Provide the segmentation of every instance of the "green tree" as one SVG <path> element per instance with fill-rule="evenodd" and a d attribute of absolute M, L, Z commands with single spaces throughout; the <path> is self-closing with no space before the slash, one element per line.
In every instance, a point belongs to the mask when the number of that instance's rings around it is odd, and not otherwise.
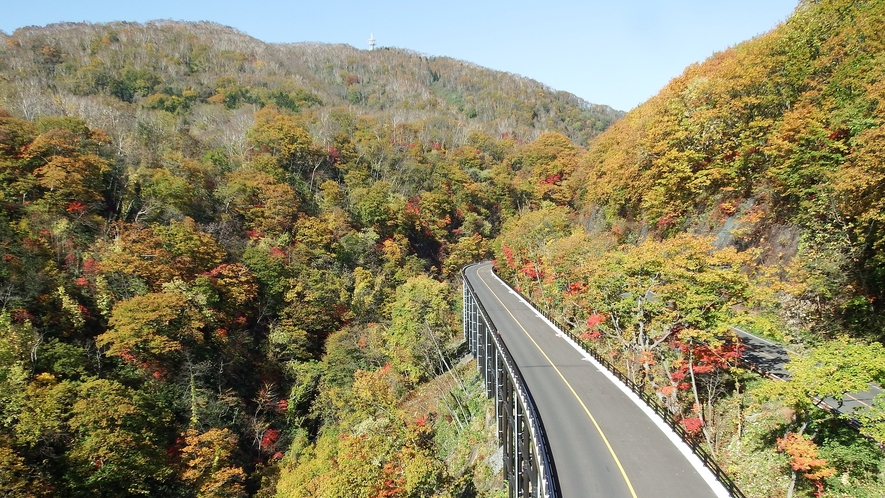
<path fill-rule="evenodd" d="M 383 496 L 426 497 L 447 496 L 450 481 L 444 463 L 435 456 L 432 430 L 425 425 L 406 420 L 397 406 L 398 399 L 391 384 L 391 370 L 387 367 L 371 372 L 359 370 L 355 373 L 353 385 L 346 398 L 340 401 L 350 411 L 344 427 L 348 429 L 343 433 L 329 432 L 320 435 L 315 444 L 298 449 L 294 458 L 295 465 L 283 472 L 277 490 L 277 496 L 378 497 Z"/>
<path fill-rule="evenodd" d="M 227 210 L 243 218 L 246 228 L 253 230 L 260 234 L 278 235 L 288 232 L 294 223 L 299 203 L 294 191 L 290 185 L 280 182 L 267 173 L 250 169 L 239 169 L 227 175 L 226 184 L 216 191 L 216 195 L 224 204 Z"/>
<path fill-rule="evenodd" d="M 151 428 L 165 426 L 169 421 L 170 413 L 158 407 L 142 393 L 108 379 L 93 379 L 76 387 L 76 400 L 71 407 L 68 426 L 74 439 L 71 450 L 67 456 L 70 463 L 69 473 L 66 477 L 75 487 L 72 491 L 72 496 L 115 496 L 137 494 L 149 494 L 160 487 L 171 475 L 166 453 L 162 444 L 164 433 Z"/>
<path fill-rule="evenodd" d="M 0 444 L 0 492 L 5 496 L 17 496 L 31 498 L 52 496 L 52 487 L 34 467 L 28 465 L 22 456 L 16 453 L 14 449 Z"/>
<path fill-rule="evenodd" d="M 138 289 L 137 279 L 151 290 L 159 291 L 162 285 L 175 279 L 191 281 L 199 274 L 218 267 L 226 253 L 210 235 L 202 231 L 192 219 L 186 218 L 182 221 L 172 221 L 167 225 L 156 224 L 149 226 L 121 224 L 117 226 L 117 235 L 112 242 L 98 244 L 100 266 L 105 280 L 123 279 L 119 290 L 111 288 L 117 297 L 131 297 L 133 288 Z"/>
<path fill-rule="evenodd" d="M 175 290 L 141 295 L 119 303 L 114 307 L 109 320 L 109 330 L 96 337 L 96 343 L 102 347 L 107 347 L 107 353 L 135 362 L 141 360 L 163 358 L 203 341 L 203 328 L 206 324 L 206 318 L 197 306 L 184 294 Z"/>
<path fill-rule="evenodd" d="M 33 161 L 36 166 L 33 171 L 42 201 L 55 210 L 69 212 L 82 211 L 88 208 L 95 210 L 104 199 L 104 190 L 103 175 L 110 169 L 108 160 L 102 157 L 99 152 L 99 143 L 108 138 L 104 132 L 91 131 L 80 122 L 66 124 L 65 128 L 52 127 L 39 135 L 28 146 L 23 155 L 24 160 Z"/>
<path fill-rule="evenodd" d="M 319 160 L 313 145 L 312 140 L 306 129 L 293 117 L 279 112 L 274 106 L 268 106 L 255 113 L 255 125 L 247 134 L 250 143 L 257 153 L 266 153 L 277 159 L 280 165 L 290 172 L 302 172 L 306 167 L 314 168 L 314 160 Z"/>
<path fill-rule="evenodd" d="M 490 253 L 489 243 L 479 233 L 459 238 L 457 242 L 447 247 L 448 255 L 444 261 L 444 275 L 451 278 L 457 275 L 463 267 L 471 263 L 477 262 L 487 258 Z"/>
<path fill-rule="evenodd" d="M 806 354 L 793 354 L 786 367 L 791 376 L 786 382 L 776 381 L 767 381 L 753 393 L 761 399 L 777 399 L 796 411 L 800 434 L 809 420 L 809 412 L 814 409 L 816 399 L 834 398 L 840 405 L 846 393 L 867 391 L 871 383 L 882 383 L 885 379 L 885 348 L 879 343 L 866 343 L 846 337 L 840 337 L 823 345 L 813 348 Z M 875 419 L 875 410 L 867 420 L 869 424 L 860 429 L 882 443 L 883 421 Z M 848 413 L 846 417 L 855 416 Z M 859 415 L 863 417 L 863 411 Z"/>
<path fill-rule="evenodd" d="M 417 383 L 441 371 L 441 357 L 446 355 L 449 342 L 454 333 L 453 297 L 449 286 L 426 276 L 419 276 L 410 279 L 403 285 L 397 289 L 395 300 L 391 308 L 391 324 L 386 334 L 387 346 L 391 356 L 393 367 L 412 383 Z"/>
<path fill-rule="evenodd" d="M 33 174 L 36 162 L 27 160 L 22 156 L 26 146 L 32 142 L 37 133 L 36 126 L 32 122 L 12 117 L 7 111 L 0 109 L 0 195 L 5 202 L 24 201 L 31 192 L 35 184 Z"/>

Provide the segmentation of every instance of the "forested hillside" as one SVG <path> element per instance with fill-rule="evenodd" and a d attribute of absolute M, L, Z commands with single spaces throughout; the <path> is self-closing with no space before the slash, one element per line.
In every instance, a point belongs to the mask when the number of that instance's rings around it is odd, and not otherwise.
<path fill-rule="evenodd" d="M 494 256 L 499 273 L 660 400 L 751 496 L 885 496 L 885 411 L 879 406 L 857 415 L 860 431 L 813 405 L 813 400 L 885 382 L 885 161 L 885 1 L 805 0 L 784 25 L 690 67 L 652 99 L 625 116 L 516 76 L 395 49 L 360 51 L 347 46 L 267 44 L 213 24 L 69 24 L 17 30 L 0 45 L 0 474 L 0 490 L 14 496 L 487 496 L 502 492 L 488 459 L 495 449 L 482 393 L 460 360 L 458 270 L 465 264 Z M 789 382 L 768 380 L 741 367 L 729 327 L 736 325 L 786 345 L 795 352 Z"/>
<path fill-rule="evenodd" d="M 495 247 L 499 272 L 622 369 L 631 378 L 660 399 L 737 480 L 747 496 L 882 496 L 885 492 L 880 444 L 885 442 L 885 404 L 856 414 L 863 436 L 833 415 L 814 407 L 813 400 L 867 390 L 868 383 L 885 381 L 885 190 L 885 1 L 807 0 L 782 26 L 690 67 L 654 97 L 618 121 L 574 161 L 571 175 L 563 182 L 564 199 L 507 220 Z M 766 380 L 740 366 L 730 326 L 739 326 L 788 346 L 793 352 L 789 382 Z"/>
<path fill-rule="evenodd" d="M 764 248 L 763 263 L 784 264 L 807 286 L 795 295 L 796 314 L 810 316 L 801 326 L 830 337 L 844 331 L 878 341 L 884 338 L 885 284 L 883 206 L 882 126 L 885 115 L 885 96 L 881 2 L 803 2 L 793 17 L 781 28 L 718 54 L 703 64 L 693 66 L 594 145 L 578 168 L 573 181 L 583 187 L 577 200 L 583 212 L 597 214 L 600 220 L 635 233 L 637 223 L 662 236 L 682 231 L 709 233 L 726 226 L 718 245 Z"/>
<path fill-rule="evenodd" d="M 597 135 L 620 114 L 525 79 L 442 58 L 429 58 L 401 50 L 359 51 L 347 46 L 266 44 L 214 24 L 65 24 L 23 29 L 3 38 L 0 59 L 0 490 L 4 496 L 487 496 L 503 489 L 492 463 L 494 423 L 475 375 L 461 360 L 456 278 L 462 265 L 487 257 L 502 220 L 546 199 L 564 199 L 563 183 L 580 149 L 572 144 Z"/>

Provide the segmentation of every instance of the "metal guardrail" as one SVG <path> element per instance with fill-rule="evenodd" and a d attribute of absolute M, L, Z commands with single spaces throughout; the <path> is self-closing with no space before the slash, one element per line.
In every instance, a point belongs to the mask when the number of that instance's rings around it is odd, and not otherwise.
<path fill-rule="evenodd" d="M 560 491 L 552 456 L 546 434 L 535 403 L 515 362 L 483 305 L 476 297 L 475 290 L 465 274 L 470 265 L 461 270 L 463 285 L 463 324 L 465 336 L 471 351 L 475 356 L 485 384 L 487 397 L 495 399 L 498 436 L 504 450 L 504 470 L 511 498 L 561 498 Z"/>
<path fill-rule="evenodd" d="M 586 352 L 592 356 L 643 400 L 655 413 L 659 415 L 668 426 L 691 448 L 694 453 L 716 477 L 719 481 L 734 498 L 747 498 L 734 481 L 718 464 L 715 459 L 684 427 L 657 398 L 645 391 L 642 386 L 636 383 L 584 340 L 572 331 L 570 327 L 564 325 L 546 311 L 533 303 L 529 298 L 513 288 L 508 282 L 504 283 L 531 305 L 549 321 L 572 339 Z"/>

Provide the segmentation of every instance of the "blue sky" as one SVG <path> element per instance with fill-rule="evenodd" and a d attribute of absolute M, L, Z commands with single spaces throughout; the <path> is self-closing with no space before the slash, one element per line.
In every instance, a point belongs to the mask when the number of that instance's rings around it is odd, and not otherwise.
<path fill-rule="evenodd" d="M 797 0 L 674 0 L 666 2 L 651 0 L 449 0 L 441 2 L 383 0 L 359 2 L 336 0 L 269 0 L 196 2 L 164 0 L 122 1 L 93 0 L 27 1 L 8 0 L 0 17 L 0 30 L 10 34 L 19 27 L 66 21 L 108 22 L 116 20 L 142 22 L 155 19 L 212 21 L 238 29 L 265 42 L 289 42 L 312 41 L 348 44 L 365 49 L 370 32 L 374 34 L 379 46 L 401 47 L 436 56 L 448 56 L 535 79 L 553 88 L 570 92 L 590 101 L 628 111 L 653 95 L 688 65 L 769 30 L 788 18 L 797 5 Z"/>

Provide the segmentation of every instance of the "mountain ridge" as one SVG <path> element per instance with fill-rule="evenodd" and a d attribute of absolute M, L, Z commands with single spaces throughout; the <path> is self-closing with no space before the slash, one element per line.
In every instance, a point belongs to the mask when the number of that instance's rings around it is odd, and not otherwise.
<path fill-rule="evenodd" d="M 324 106 L 350 106 L 363 112 L 388 116 L 397 112 L 412 120 L 442 115 L 459 126 L 478 128 L 493 134 L 512 133 L 529 140 L 545 130 L 560 131 L 582 145 L 624 114 L 604 105 L 592 104 L 567 92 L 557 91 L 531 79 L 447 57 L 428 56 L 406 49 L 380 48 L 373 51 L 357 49 L 348 45 L 311 42 L 265 43 L 238 30 L 210 22 L 193 23 L 163 20 L 144 23 L 61 23 L 38 27 L 20 28 L 7 37 L 0 53 L 18 70 L 17 78 L 37 79 L 36 84 L 44 88 L 50 82 L 57 92 L 68 92 L 83 96 L 115 95 L 126 101 L 149 98 L 171 100 L 185 98 L 184 91 L 195 92 L 200 103 L 216 94 L 229 107 L 237 107 L 247 100 L 259 105 L 274 104 L 298 108 L 284 97 L 242 95 L 244 87 L 257 86 L 266 93 L 307 91 L 320 97 Z M 132 73 L 126 78 L 126 65 L 139 68 L 140 74 Z M 216 91 L 226 86 L 227 93 Z M 119 59 L 123 52 L 128 59 Z"/>

